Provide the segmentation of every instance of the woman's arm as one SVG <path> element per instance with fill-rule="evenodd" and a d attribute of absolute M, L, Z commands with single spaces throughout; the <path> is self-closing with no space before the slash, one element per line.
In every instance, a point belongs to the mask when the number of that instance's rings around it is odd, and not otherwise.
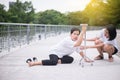
<path fill-rule="evenodd" d="M 88 48 L 98 48 L 103 46 L 105 44 L 103 43 L 99 43 L 101 44 L 90 46 L 86 46 L 86 50 Z"/>
<path fill-rule="evenodd" d="M 86 41 L 94 41 L 100 38 L 98 37 L 94 37 L 96 38 L 86 39 Z"/>
<path fill-rule="evenodd" d="M 78 39 L 74 45 L 74 47 L 80 46 L 83 40 L 83 37 L 86 31 L 87 25 L 85 24 L 83 25 L 82 26 L 82 30 L 78 38 Z"/>

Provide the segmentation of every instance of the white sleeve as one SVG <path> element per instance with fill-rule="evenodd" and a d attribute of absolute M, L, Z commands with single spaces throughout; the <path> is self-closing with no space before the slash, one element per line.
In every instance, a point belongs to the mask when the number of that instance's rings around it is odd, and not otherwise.
<path fill-rule="evenodd" d="M 83 50 L 80 49 L 80 47 L 75 47 L 75 51 L 78 53 L 82 52 Z"/>
<path fill-rule="evenodd" d="M 104 33 L 104 29 L 102 29 L 98 35 L 97 36 L 97 37 L 102 38 Z"/>
<path fill-rule="evenodd" d="M 66 40 L 63 42 L 64 46 L 69 47 L 74 47 L 74 43 L 76 43 L 70 40 Z"/>
<path fill-rule="evenodd" d="M 104 44 L 110 44 L 117 48 L 118 50 L 118 47 L 116 39 L 115 39 L 111 41 L 105 41 Z"/>

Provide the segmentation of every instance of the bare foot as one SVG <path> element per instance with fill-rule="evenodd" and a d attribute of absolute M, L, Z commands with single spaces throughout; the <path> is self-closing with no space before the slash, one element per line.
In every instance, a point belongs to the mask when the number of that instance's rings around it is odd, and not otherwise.
<path fill-rule="evenodd" d="M 111 57 L 107 60 L 110 62 L 113 62 L 113 60 L 114 62 L 113 57 Z"/>
<path fill-rule="evenodd" d="M 85 57 L 84 61 L 90 63 L 91 62 L 95 62 L 93 60 L 86 58 Z"/>
<path fill-rule="evenodd" d="M 34 62 L 28 62 L 29 67 L 30 67 L 34 66 Z"/>
<path fill-rule="evenodd" d="M 98 56 L 93 59 L 95 60 L 102 60 L 103 59 L 103 55 L 98 55 Z"/>

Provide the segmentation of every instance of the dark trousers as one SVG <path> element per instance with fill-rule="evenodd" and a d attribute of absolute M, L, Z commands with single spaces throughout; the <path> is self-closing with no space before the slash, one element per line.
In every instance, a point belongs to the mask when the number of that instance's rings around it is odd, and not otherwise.
<path fill-rule="evenodd" d="M 61 61 L 62 64 L 68 63 L 72 63 L 73 61 L 73 57 L 67 56 L 69 55 L 64 56 L 61 58 L 60 58 L 56 55 L 54 54 L 50 54 L 49 57 L 51 59 L 47 60 L 42 60 L 42 64 L 45 65 L 57 65 L 59 58 Z"/>

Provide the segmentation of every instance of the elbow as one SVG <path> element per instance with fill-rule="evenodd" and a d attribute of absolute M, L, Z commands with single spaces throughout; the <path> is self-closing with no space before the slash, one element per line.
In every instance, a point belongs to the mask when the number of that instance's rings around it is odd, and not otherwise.
<path fill-rule="evenodd" d="M 78 40 L 74 45 L 74 47 L 77 47 L 81 45 L 82 41 L 83 40 Z"/>
<path fill-rule="evenodd" d="M 74 47 L 77 47 L 79 45 L 74 45 Z"/>
<path fill-rule="evenodd" d="M 75 44 L 74 47 L 76 47 L 80 46 L 80 44 Z"/>

